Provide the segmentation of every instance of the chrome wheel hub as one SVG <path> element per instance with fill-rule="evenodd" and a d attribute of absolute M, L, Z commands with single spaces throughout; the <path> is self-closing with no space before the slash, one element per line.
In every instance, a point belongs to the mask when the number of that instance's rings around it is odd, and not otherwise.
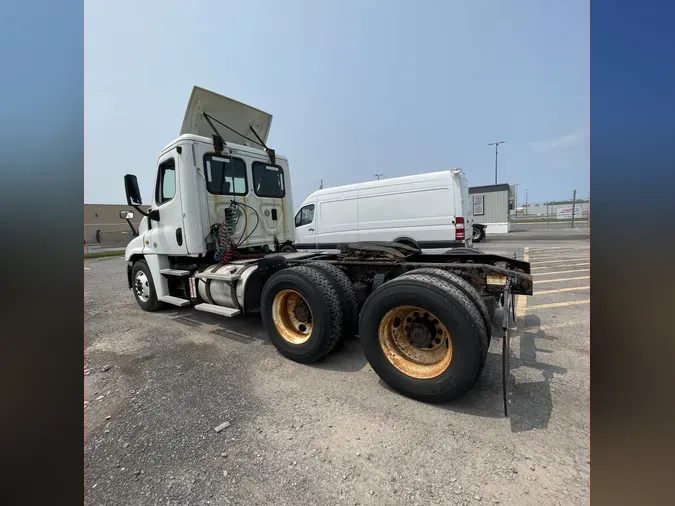
<path fill-rule="evenodd" d="M 137 297 L 143 302 L 147 302 L 150 296 L 150 292 L 149 281 L 145 273 L 140 270 L 136 275 L 134 282 L 134 290 Z"/>

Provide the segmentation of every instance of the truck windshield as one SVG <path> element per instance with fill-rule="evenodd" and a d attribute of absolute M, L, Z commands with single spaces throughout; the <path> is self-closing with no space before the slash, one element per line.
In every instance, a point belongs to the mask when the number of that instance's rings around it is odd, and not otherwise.
<path fill-rule="evenodd" d="M 246 172 L 246 165 L 243 159 L 232 157 L 225 157 L 208 154 L 204 158 L 204 164 L 206 173 L 207 189 L 209 193 L 217 195 L 246 195 L 248 191 Z"/>
<path fill-rule="evenodd" d="M 253 162 L 252 166 L 253 182 L 253 187 L 256 195 L 261 197 L 276 198 L 283 198 L 285 195 L 284 178 L 283 169 L 277 165 L 272 165 L 260 162 Z"/>

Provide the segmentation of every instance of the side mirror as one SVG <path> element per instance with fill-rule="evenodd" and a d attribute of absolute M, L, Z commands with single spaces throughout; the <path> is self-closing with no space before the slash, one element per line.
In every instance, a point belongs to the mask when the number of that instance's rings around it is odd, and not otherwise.
<path fill-rule="evenodd" d="M 129 220 L 133 219 L 134 215 L 133 211 L 123 210 L 121 211 L 120 212 L 120 218 L 125 220 Z"/>
<path fill-rule="evenodd" d="M 142 200 L 138 184 L 137 177 L 134 175 L 128 174 L 124 176 L 125 187 L 127 202 L 128 204 L 134 206 L 138 206 L 142 205 Z"/>

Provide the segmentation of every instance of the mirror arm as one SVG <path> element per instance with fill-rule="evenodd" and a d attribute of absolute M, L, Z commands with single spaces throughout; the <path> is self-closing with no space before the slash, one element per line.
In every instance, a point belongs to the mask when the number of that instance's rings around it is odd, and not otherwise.
<path fill-rule="evenodd" d="M 132 223 L 129 219 L 126 219 L 126 220 L 128 224 L 131 229 L 132 233 L 133 236 L 136 237 L 139 235 L 138 231 L 135 229 Z"/>
<path fill-rule="evenodd" d="M 140 206 L 130 203 L 129 203 L 132 207 L 138 211 L 142 216 L 148 217 L 149 215 L 149 213 L 144 211 L 140 208 Z"/>

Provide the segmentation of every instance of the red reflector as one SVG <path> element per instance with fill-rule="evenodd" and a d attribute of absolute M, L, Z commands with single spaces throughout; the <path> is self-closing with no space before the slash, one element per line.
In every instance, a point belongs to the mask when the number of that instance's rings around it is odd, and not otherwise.
<path fill-rule="evenodd" d="M 456 217 L 455 220 L 455 239 L 458 240 L 464 240 L 465 238 L 464 222 L 464 218 L 462 217 Z"/>

